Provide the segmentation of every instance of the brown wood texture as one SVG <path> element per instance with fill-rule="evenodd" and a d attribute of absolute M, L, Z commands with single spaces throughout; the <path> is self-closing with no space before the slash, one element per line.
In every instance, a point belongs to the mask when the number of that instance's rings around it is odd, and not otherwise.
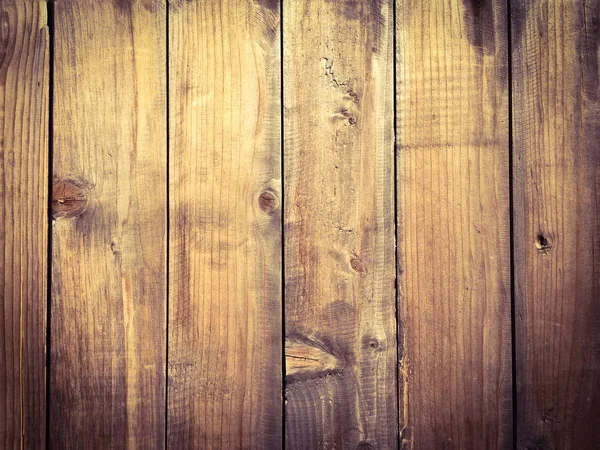
<path fill-rule="evenodd" d="M 54 109 L 53 198 L 51 331 L 50 440 L 53 448 L 164 448 L 165 420 L 166 312 L 166 5 L 161 0 L 116 1 L 74 0 L 54 3 Z"/>
<path fill-rule="evenodd" d="M 280 448 L 282 440 L 282 348 L 281 231 L 281 138 L 279 6 L 277 1 L 229 0 L 172 1 L 169 18 L 170 109 L 170 234 L 168 443 L 171 448 L 234 449 Z"/>
<path fill-rule="evenodd" d="M 442 448 L 473 449 L 511 448 L 512 442 L 509 151 L 508 117 L 508 48 L 506 3 L 502 1 L 400 0 L 397 6 L 397 141 L 398 187 L 399 313 L 401 356 L 400 393 L 402 441 L 405 448 L 424 449 Z"/>
<path fill-rule="evenodd" d="M 0 448 L 135 449 L 445 449 L 585 450 L 598 448 L 600 429 L 600 0 L 54 0 L 0 0 Z"/>
<path fill-rule="evenodd" d="M 17 0 L 2 0 L 0 4 L 0 227 L 0 295 L 2 302 L 0 309 L 0 449 L 43 448 L 45 440 L 45 356 L 47 288 L 47 262 L 48 112 L 49 46 L 46 3 L 41 1 L 22 2 Z"/>
<path fill-rule="evenodd" d="M 512 7 L 513 61 L 513 82 L 515 271 L 518 449 L 596 449 L 600 440 L 600 191 L 600 101 L 598 55 L 600 40 L 600 1 L 568 0 L 515 0 Z"/>
<path fill-rule="evenodd" d="M 393 106 L 393 10 L 391 1 L 308 1 L 285 0 L 283 4 L 284 82 L 285 257 L 286 449 L 340 448 L 397 448 L 397 417 L 395 292 Z"/>

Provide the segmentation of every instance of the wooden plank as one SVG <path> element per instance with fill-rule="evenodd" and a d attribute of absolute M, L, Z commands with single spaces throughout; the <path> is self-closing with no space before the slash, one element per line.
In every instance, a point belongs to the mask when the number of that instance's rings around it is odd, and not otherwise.
<path fill-rule="evenodd" d="M 510 248 L 507 16 L 506 2 L 499 0 L 431 1 L 401 0 L 397 6 L 398 208 L 401 368 L 401 412 L 402 440 L 406 448 L 424 449 L 441 448 L 510 448 L 512 444 Z"/>
<path fill-rule="evenodd" d="M 182 0 L 171 2 L 169 20 L 170 112 L 170 246 L 168 443 L 173 448 L 280 448 L 282 440 L 282 342 L 281 243 L 281 183 L 279 2 L 271 0 Z"/>
<path fill-rule="evenodd" d="M 284 77 L 285 262 L 286 350 L 286 449 L 339 448 L 394 448 L 398 445 L 395 295 L 393 106 L 393 1 L 341 0 L 286 0 L 283 7 Z"/>
<path fill-rule="evenodd" d="M 52 257 L 50 439 L 52 448 L 164 448 L 165 425 L 166 303 L 166 8 L 163 0 L 83 0 L 55 2 L 54 121 L 54 161 Z"/>
<path fill-rule="evenodd" d="M 514 137 L 516 334 L 517 364 L 518 448 L 569 449 L 597 449 L 600 438 L 600 296 L 600 238 L 600 98 L 598 64 L 598 50 L 600 42 L 600 1 L 596 0 L 514 0 L 512 9 Z"/>
<path fill-rule="evenodd" d="M 0 6 L 0 222 L 2 229 L 0 236 L 0 294 L 3 302 L 0 310 L 0 447 L 4 449 L 43 448 L 45 443 L 45 366 L 47 263 L 48 111 L 49 47 L 46 2 L 40 1 L 2 0 Z"/>

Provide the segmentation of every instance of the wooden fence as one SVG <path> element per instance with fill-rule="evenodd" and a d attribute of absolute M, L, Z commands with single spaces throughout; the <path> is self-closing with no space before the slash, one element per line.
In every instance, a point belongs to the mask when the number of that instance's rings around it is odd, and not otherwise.
<path fill-rule="evenodd" d="M 600 0 L 137 0 L 0 0 L 0 399 L 0 448 L 195 449 L 597 449 L 600 431 Z"/>

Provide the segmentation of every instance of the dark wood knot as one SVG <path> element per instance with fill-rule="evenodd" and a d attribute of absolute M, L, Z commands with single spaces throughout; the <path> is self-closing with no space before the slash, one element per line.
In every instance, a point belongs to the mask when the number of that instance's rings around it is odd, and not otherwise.
<path fill-rule="evenodd" d="M 79 186 L 72 181 L 57 181 L 53 183 L 52 196 L 52 213 L 53 217 L 73 217 L 82 213 L 86 208 L 88 200 L 83 188 Z"/>
<path fill-rule="evenodd" d="M 279 208 L 279 199 L 273 191 L 269 190 L 266 190 L 260 194 L 258 198 L 258 205 L 260 210 L 268 214 L 272 214 L 276 212 Z"/>

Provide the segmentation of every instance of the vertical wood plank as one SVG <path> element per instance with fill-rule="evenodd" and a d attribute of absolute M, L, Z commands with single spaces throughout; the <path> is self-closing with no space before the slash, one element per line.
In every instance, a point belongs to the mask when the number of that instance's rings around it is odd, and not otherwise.
<path fill-rule="evenodd" d="M 164 0 L 83 0 L 55 2 L 54 121 L 54 161 L 52 257 L 50 438 L 52 448 L 164 448 L 165 412 L 166 290 L 166 9 Z"/>
<path fill-rule="evenodd" d="M 286 449 L 340 448 L 396 448 L 398 424 L 397 419 L 395 287 L 393 115 L 393 10 L 391 1 L 343 0 L 285 0 L 283 9 L 284 75 L 285 260 L 286 306 Z"/>
<path fill-rule="evenodd" d="M 596 0 L 534 0 L 512 0 L 514 140 L 516 331 L 517 356 L 518 448 L 563 449 L 596 449 L 600 440 L 600 299 L 600 231 L 600 101 L 598 58 L 600 39 L 600 2 Z"/>
<path fill-rule="evenodd" d="M 507 19 L 506 2 L 498 0 L 429 1 L 399 0 L 397 11 L 398 200 L 401 369 L 401 412 L 402 440 L 406 448 L 422 449 L 441 448 L 510 448 L 512 444 L 510 258 Z"/>
<path fill-rule="evenodd" d="M 171 1 L 169 19 L 170 111 L 170 234 L 168 443 L 173 448 L 246 448 L 251 449 L 280 448 L 282 440 L 282 393 L 281 192 L 280 83 L 279 4 L 277 0 L 181 0 Z"/>
<path fill-rule="evenodd" d="M 2 300 L 0 311 L 0 447 L 4 449 L 43 448 L 45 441 L 45 361 L 47 269 L 48 104 L 49 47 L 46 2 L 40 1 L 2 0 L 0 4 L 0 205 L 0 293 Z"/>

